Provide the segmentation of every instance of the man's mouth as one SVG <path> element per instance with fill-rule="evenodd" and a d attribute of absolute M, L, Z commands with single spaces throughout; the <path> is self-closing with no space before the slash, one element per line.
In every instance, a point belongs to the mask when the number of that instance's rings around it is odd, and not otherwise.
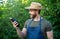
<path fill-rule="evenodd" d="M 37 16 L 35 15 L 30 15 L 31 18 L 35 18 Z"/>

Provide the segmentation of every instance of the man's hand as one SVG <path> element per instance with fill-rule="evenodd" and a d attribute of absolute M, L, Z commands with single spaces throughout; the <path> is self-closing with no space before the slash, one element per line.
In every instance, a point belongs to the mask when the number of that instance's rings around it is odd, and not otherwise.
<path fill-rule="evenodd" d="M 20 37 L 23 39 L 26 35 L 27 30 L 25 29 L 27 28 L 23 28 L 22 31 L 18 28 L 20 27 L 16 27 L 18 26 L 18 24 L 15 20 L 14 22 L 12 22 L 14 28 L 16 28 L 17 32 L 17 33 L 19 36 Z"/>

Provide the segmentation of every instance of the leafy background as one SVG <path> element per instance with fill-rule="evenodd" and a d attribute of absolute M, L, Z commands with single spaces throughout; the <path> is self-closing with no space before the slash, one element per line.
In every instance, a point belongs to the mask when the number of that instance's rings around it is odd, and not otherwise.
<path fill-rule="evenodd" d="M 2 0 L 1 1 L 3 2 L 0 2 L 0 39 L 21 39 L 17 34 L 17 33 L 15 29 L 12 25 L 10 21 L 9 17 L 13 17 L 14 18 L 18 21 L 20 25 L 19 27 L 22 31 L 22 29 L 26 20 L 29 19 L 29 14 L 28 10 L 23 9 L 25 8 L 25 7 L 30 5 L 31 2 L 37 2 L 41 3 L 44 8 L 45 9 L 41 10 L 41 14 L 40 15 L 51 22 L 52 23 L 53 31 L 54 39 L 60 39 L 60 0 L 4 0 L 6 1 Z"/>

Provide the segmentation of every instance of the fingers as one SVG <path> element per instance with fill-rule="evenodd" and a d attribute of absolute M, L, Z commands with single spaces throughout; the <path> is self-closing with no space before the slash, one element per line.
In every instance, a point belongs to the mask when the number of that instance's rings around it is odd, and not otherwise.
<path fill-rule="evenodd" d="M 14 25 L 12 26 L 17 27 L 18 23 L 15 21 L 11 23 Z"/>

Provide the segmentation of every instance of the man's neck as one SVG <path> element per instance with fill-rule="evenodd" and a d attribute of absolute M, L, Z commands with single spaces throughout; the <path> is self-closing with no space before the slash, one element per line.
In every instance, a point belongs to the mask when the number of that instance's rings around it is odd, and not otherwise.
<path fill-rule="evenodd" d="M 40 15 L 37 15 L 34 19 L 34 21 L 39 21 L 40 19 Z"/>

